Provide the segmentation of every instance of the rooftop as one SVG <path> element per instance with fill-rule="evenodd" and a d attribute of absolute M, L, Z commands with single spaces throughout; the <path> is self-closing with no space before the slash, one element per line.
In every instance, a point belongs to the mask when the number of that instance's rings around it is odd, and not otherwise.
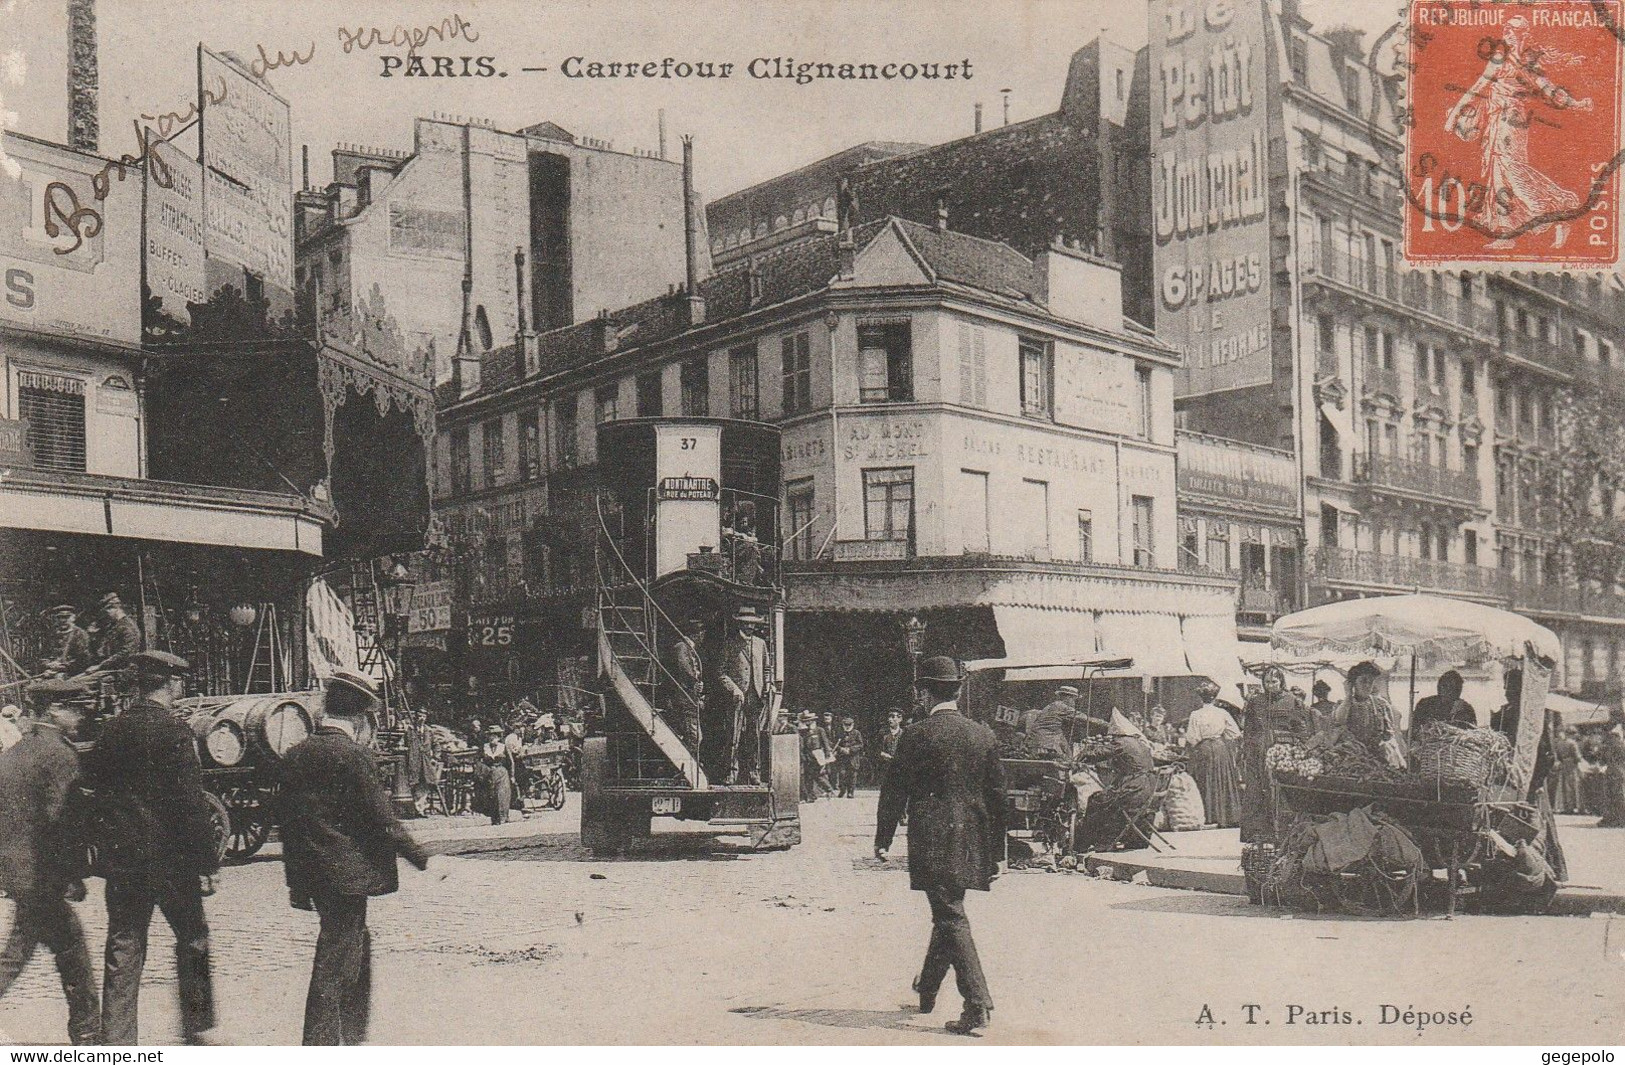
<path fill-rule="evenodd" d="M 442 408 L 499 394 L 523 382 L 576 369 L 613 354 L 641 348 L 697 328 L 706 328 L 831 288 L 839 274 L 839 243 L 848 233 L 859 254 L 885 232 L 894 231 L 939 285 L 970 290 L 986 298 L 1042 311 L 1034 262 L 1004 244 L 889 216 L 842 233 L 822 233 L 742 267 L 700 281 L 697 292 L 706 305 L 703 327 L 690 326 L 682 289 L 537 336 L 539 374 L 523 378 L 515 344 L 487 351 L 482 357 L 479 389 L 459 399 L 455 382 L 445 382 L 436 389 L 437 405 Z M 1134 337 L 1150 338 L 1150 331 L 1125 317 L 1121 331 Z M 616 343 L 605 343 L 611 329 Z M 753 276 L 758 290 L 752 299 Z"/>

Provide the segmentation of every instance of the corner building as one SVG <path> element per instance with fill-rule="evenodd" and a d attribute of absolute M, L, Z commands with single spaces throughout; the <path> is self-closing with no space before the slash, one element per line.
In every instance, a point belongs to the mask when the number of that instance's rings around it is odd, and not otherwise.
<path fill-rule="evenodd" d="M 783 431 L 783 568 L 788 596 L 786 706 L 854 711 L 871 727 L 910 696 L 906 622 L 924 624 L 922 652 L 961 656 L 1126 653 L 1154 677 L 1184 677 L 1218 668 L 1187 656 L 1234 638 L 1234 582 L 1177 572 L 1171 353 L 1123 316 L 1118 270 L 1074 249 L 1054 246 L 1031 260 L 1000 244 L 891 217 L 796 243 L 748 267 L 526 342 L 535 352 L 494 351 L 476 393 L 442 398 L 436 504 L 468 564 L 460 582 L 472 618 L 512 619 L 514 649 L 472 669 L 500 670 L 511 659 L 522 663 L 514 694 L 582 673 L 587 640 L 579 624 L 592 557 L 586 522 L 596 476 L 595 425 L 607 419 L 669 415 L 737 418 L 777 423 Z"/>

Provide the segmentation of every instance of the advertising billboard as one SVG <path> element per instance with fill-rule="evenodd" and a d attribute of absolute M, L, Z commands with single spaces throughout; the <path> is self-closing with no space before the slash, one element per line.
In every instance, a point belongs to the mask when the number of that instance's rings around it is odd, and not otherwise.
<path fill-rule="evenodd" d="M 4 135 L 4 152 L 19 166 L 16 180 L 0 178 L 0 323 L 40 332 L 134 345 L 140 344 L 140 268 L 141 188 L 138 169 L 9 133 Z"/>
<path fill-rule="evenodd" d="M 231 260 L 264 277 L 266 285 L 293 292 L 291 137 L 289 103 L 235 62 L 200 46 L 198 56 L 201 159 L 205 176 L 204 203 L 209 256 Z"/>
<path fill-rule="evenodd" d="M 1150 13 L 1151 153 L 1157 334 L 1185 354 L 1175 388 L 1178 396 L 1192 396 L 1264 384 L 1271 380 L 1270 228 L 1268 206 L 1269 110 L 1267 13 L 1261 0 L 1153 0 Z"/>
<path fill-rule="evenodd" d="M 205 251 L 202 170 L 198 163 L 150 129 L 146 134 L 148 155 L 156 161 L 145 172 L 145 243 L 146 281 L 152 296 L 160 300 L 159 313 L 184 325 L 190 325 L 189 303 L 203 303 L 207 297 L 205 289 Z"/>

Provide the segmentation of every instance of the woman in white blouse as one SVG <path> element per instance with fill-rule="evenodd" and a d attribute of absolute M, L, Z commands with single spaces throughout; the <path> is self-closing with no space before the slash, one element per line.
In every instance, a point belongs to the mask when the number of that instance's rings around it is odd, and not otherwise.
<path fill-rule="evenodd" d="M 1240 806 L 1239 779 L 1236 760 L 1236 746 L 1242 732 L 1230 713 L 1215 703 L 1219 693 L 1218 685 L 1205 680 L 1197 691 L 1203 704 L 1191 714 L 1186 724 L 1185 743 L 1190 750 L 1187 767 L 1202 795 L 1208 822 L 1227 828 L 1238 824 Z"/>

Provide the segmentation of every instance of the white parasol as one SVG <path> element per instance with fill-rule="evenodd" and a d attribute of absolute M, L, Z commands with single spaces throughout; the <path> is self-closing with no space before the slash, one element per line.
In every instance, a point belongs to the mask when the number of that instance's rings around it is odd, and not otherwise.
<path fill-rule="evenodd" d="M 1467 601 L 1417 594 L 1348 600 L 1301 611 L 1277 619 L 1272 629 L 1271 646 L 1297 657 L 1349 655 L 1400 656 L 1459 664 L 1474 664 L 1495 658 L 1523 657 L 1529 645 L 1541 656 L 1555 660 L 1561 655 L 1561 644 L 1553 632 L 1520 615 Z"/>

